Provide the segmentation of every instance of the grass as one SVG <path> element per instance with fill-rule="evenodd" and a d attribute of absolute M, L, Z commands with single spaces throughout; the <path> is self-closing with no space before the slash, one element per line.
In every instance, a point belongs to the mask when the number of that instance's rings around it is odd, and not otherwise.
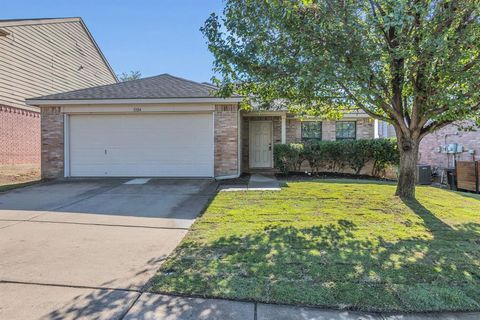
<path fill-rule="evenodd" d="M 395 185 L 370 181 L 338 180 L 319 180 L 306 182 L 290 182 L 279 192 L 222 192 L 215 197 L 202 217 L 198 219 L 184 240 L 163 265 L 152 281 L 150 290 L 157 292 L 258 301 L 262 302 L 293 304 L 372 311 L 480 311 L 480 197 L 429 187 L 418 187 L 418 201 L 405 202 L 394 196 Z"/>
<path fill-rule="evenodd" d="M 31 181 L 19 183 L 8 184 L 4 185 L 0 185 L 0 193 L 14 189 L 20 188 L 32 185 L 37 183 L 41 181 L 39 180 L 35 181 Z"/>

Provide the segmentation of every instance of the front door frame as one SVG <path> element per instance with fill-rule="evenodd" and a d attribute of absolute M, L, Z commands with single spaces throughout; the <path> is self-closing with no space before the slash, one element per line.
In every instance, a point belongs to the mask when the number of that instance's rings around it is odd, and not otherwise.
<path fill-rule="evenodd" d="M 273 146 L 274 142 L 273 137 L 273 120 L 254 120 L 250 119 L 249 124 L 249 168 L 255 169 L 264 168 L 273 168 Z M 262 165 L 261 167 L 253 165 L 253 156 L 252 158 L 253 150 L 253 133 L 254 133 L 252 124 L 257 124 L 259 123 L 269 123 L 270 125 L 270 162 L 269 166 L 263 167 Z"/>

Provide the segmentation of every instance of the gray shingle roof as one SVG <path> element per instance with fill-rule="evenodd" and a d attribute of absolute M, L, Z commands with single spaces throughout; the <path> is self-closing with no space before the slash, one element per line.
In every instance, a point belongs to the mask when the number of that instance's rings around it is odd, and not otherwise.
<path fill-rule="evenodd" d="M 184 79 L 167 74 L 163 74 L 157 76 L 107 85 L 100 86 L 56 94 L 49 95 L 31 99 L 29 100 L 69 100 L 114 99 L 151 99 L 174 98 L 204 98 L 215 97 L 216 86 L 204 84 Z"/>

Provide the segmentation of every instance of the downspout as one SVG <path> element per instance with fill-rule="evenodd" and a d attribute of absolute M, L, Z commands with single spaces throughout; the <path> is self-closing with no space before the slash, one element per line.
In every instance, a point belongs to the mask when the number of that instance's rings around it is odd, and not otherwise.
<path fill-rule="evenodd" d="M 216 177 L 215 180 L 218 180 L 235 179 L 241 176 L 241 155 L 242 151 L 241 144 L 241 125 L 242 127 L 240 110 L 238 110 L 237 113 L 237 174 L 233 175 L 223 176 Z"/>

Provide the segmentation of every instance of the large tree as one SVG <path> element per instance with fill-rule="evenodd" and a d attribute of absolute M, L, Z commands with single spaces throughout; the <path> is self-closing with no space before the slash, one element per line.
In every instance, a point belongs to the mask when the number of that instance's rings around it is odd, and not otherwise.
<path fill-rule="evenodd" d="M 457 120 L 474 120 L 478 122 L 480 105 L 480 35 L 479 12 L 480 0 L 230 0 L 226 0 L 222 17 L 212 14 L 201 29 L 208 40 L 209 48 L 215 57 L 214 69 L 221 77 L 221 94 L 227 96 L 236 91 L 264 102 L 275 101 L 286 101 L 304 111 L 308 110 L 323 114 L 359 108 L 374 118 L 391 123 L 395 127 L 401 159 L 397 195 L 406 198 L 415 198 L 415 168 L 418 157 L 418 146 L 424 136 Z"/>

